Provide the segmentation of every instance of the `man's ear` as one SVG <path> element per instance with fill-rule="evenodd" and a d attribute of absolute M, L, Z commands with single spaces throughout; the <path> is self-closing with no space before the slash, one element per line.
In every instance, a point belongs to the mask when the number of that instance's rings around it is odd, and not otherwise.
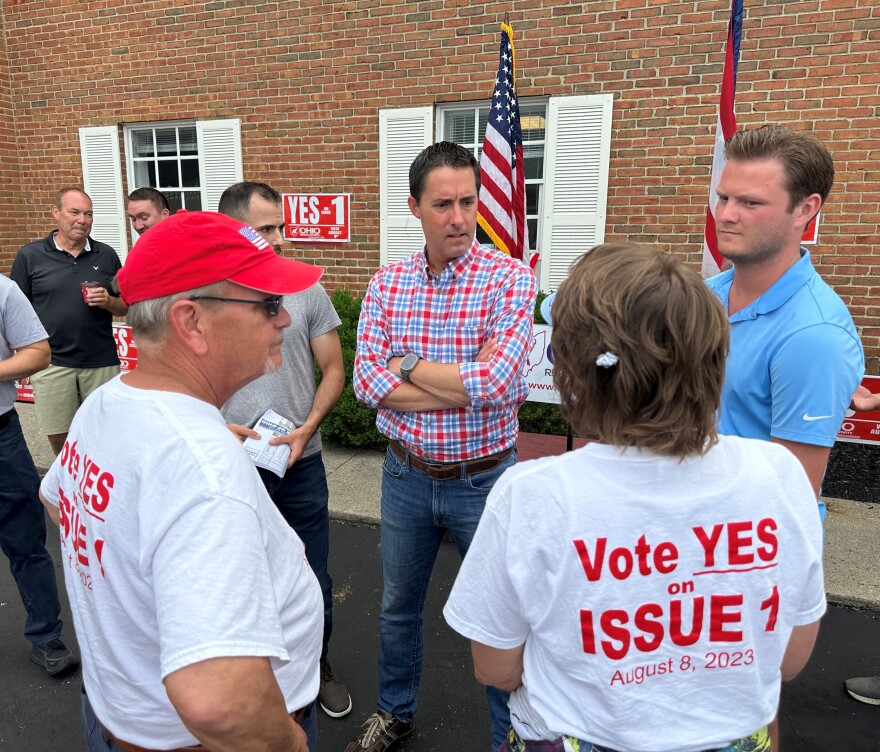
<path fill-rule="evenodd" d="M 822 205 L 822 201 L 821 197 L 818 193 L 814 193 L 802 200 L 795 210 L 796 218 L 802 225 L 802 232 L 819 211 Z"/>
<path fill-rule="evenodd" d="M 168 311 L 169 326 L 175 336 L 181 344 L 192 351 L 195 355 L 202 356 L 206 355 L 208 351 L 207 335 L 209 320 L 208 321 L 209 312 L 195 301 L 181 300 L 173 304 Z"/>
<path fill-rule="evenodd" d="M 420 211 L 418 203 L 412 196 L 408 196 L 408 205 L 411 212 L 416 218 L 421 219 L 420 215 Z"/>

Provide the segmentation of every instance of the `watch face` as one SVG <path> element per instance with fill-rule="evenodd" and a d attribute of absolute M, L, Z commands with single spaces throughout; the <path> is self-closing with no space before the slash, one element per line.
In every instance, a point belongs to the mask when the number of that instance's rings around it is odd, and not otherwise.
<path fill-rule="evenodd" d="M 401 371 L 408 371 L 414 368 L 415 365 L 418 361 L 418 357 L 414 354 L 410 353 L 405 356 L 401 362 Z"/>

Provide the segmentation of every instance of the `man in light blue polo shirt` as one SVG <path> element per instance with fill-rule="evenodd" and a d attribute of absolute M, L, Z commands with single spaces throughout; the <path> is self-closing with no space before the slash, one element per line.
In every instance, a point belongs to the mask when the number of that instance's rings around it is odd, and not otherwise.
<path fill-rule="evenodd" d="M 814 137 L 780 126 L 765 126 L 754 130 L 736 132 L 725 144 L 727 161 L 717 187 L 718 201 L 715 215 L 719 252 L 734 263 L 734 267 L 706 281 L 728 311 L 731 328 L 731 341 L 721 402 L 719 433 L 766 439 L 786 446 L 800 460 L 818 498 L 829 455 L 846 411 L 864 372 L 864 353 L 850 314 L 843 302 L 813 269 L 808 251 L 799 245 L 806 226 L 821 208 L 833 185 L 834 163 L 826 147 Z M 779 749 L 778 720 L 770 724 L 772 749 Z"/>
<path fill-rule="evenodd" d="M 814 271 L 808 251 L 799 245 L 805 227 L 818 211 L 830 192 L 834 175 L 833 159 L 825 146 L 814 137 L 778 125 L 738 132 L 726 142 L 727 162 L 717 188 L 719 199 L 715 217 L 720 252 L 735 266 L 707 281 L 728 311 L 731 328 L 731 340 L 719 427 L 721 433 L 770 440 L 785 445 L 799 458 L 818 496 L 831 448 L 864 370 L 863 350 L 849 311 L 834 291 Z"/>

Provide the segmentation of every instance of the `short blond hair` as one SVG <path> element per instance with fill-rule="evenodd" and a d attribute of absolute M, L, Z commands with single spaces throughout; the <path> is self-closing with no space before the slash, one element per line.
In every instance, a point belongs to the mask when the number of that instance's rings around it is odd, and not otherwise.
<path fill-rule="evenodd" d="M 729 341 L 727 317 L 719 301 L 695 272 L 667 253 L 628 242 L 601 244 L 580 259 L 562 284 L 553 306 L 552 346 L 555 383 L 561 395 L 563 414 L 579 435 L 620 447 L 638 447 L 680 459 L 706 452 L 717 441 L 716 424 Z M 618 357 L 616 364 L 604 367 L 596 362 L 606 352 Z"/>

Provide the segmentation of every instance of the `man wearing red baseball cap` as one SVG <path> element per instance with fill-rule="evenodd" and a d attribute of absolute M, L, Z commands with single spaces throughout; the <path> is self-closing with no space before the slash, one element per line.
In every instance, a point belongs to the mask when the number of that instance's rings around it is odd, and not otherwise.
<path fill-rule="evenodd" d="M 282 332 L 291 323 L 280 296 L 306 290 L 321 277 L 321 268 L 282 258 L 251 228 L 220 214 L 180 212 L 151 229 L 136 245 L 117 278 L 139 349 L 139 367 L 96 390 L 76 415 L 66 443 L 41 485 L 41 497 L 61 529 L 66 581 L 83 660 L 83 717 L 89 750 L 278 750 L 302 752 L 314 748 L 323 612 L 322 594 L 297 537 L 276 510 L 240 444 L 226 426 L 218 408 L 243 385 L 280 365 Z"/>

